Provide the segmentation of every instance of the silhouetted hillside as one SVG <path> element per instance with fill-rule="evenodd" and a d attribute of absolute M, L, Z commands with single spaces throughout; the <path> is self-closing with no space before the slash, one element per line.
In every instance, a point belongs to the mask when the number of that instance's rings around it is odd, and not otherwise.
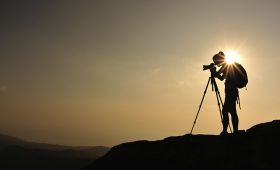
<path fill-rule="evenodd" d="M 165 169 L 174 170 L 200 170 L 213 169 L 217 170 L 264 169 L 279 169 L 280 167 L 279 157 L 280 149 L 280 121 L 275 121 L 257 125 L 247 130 L 246 132 L 235 135 L 220 136 L 214 135 L 187 135 L 175 137 L 170 137 L 163 140 L 155 141 L 138 141 L 129 143 L 125 143 L 114 147 L 104 156 L 96 160 L 89 166 L 83 170 L 161 170 Z"/>
<path fill-rule="evenodd" d="M 31 170 L 35 169 L 46 170 L 61 170 L 65 169 L 70 170 L 77 170 L 87 165 L 94 160 L 105 154 L 110 148 L 100 146 L 94 147 L 78 147 L 68 146 L 56 145 L 41 143 L 27 142 L 23 140 L 13 137 L 5 135 L 0 135 L 0 170 L 26 169 Z"/>

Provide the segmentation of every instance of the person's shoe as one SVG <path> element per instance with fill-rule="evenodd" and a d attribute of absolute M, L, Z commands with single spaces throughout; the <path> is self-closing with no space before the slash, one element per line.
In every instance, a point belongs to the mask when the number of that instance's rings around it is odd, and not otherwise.
<path fill-rule="evenodd" d="M 239 133 L 238 129 L 233 128 L 233 134 L 238 134 Z"/>
<path fill-rule="evenodd" d="M 226 131 L 222 131 L 220 134 L 220 136 L 223 136 L 228 135 L 228 132 Z"/>
<path fill-rule="evenodd" d="M 245 130 L 236 130 L 232 133 L 235 135 L 241 135 L 245 133 Z"/>

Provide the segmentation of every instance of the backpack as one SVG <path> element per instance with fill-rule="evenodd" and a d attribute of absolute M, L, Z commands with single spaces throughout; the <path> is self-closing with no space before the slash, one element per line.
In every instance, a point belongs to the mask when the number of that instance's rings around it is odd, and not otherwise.
<path fill-rule="evenodd" d="M 248 83 L 248 78 L 247 73 L 245 69 L 241 64 L 237 63 L 233 63 L 231 69 L 231 70 L 233 74 L 232 73 L 233 77 L 232 75 L 233 81 L 234 81 L 236 86 L 239 88 L 241 88 L 246 87 L 246 86 Z"/>

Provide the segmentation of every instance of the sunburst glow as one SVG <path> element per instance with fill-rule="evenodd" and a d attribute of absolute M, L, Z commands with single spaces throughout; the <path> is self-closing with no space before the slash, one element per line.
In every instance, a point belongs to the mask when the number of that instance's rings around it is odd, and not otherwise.
<path fill-rule="evenodd" d="M 230 64 L 234 64 L 232 63 L 236 62 L 240 63 L 240 55 L 237 51 L 233 50 L 229 50 L 225 51 L 225 57 L 226 57 L 225 59 L 226 63 Z"/>

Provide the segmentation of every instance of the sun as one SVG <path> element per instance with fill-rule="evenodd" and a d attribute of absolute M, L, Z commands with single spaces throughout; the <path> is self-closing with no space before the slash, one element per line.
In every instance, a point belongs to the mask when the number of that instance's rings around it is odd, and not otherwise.
<path fill-rule="evenodd" d="M 231 64 L 236 63 L 234 62 L 240 63 L 240 53 L 239 55 L 238 51 L 234 50 L 229 50 L 225 51 L 225 57 L 226 57 L 225 59 L 226 63 Z"/>

